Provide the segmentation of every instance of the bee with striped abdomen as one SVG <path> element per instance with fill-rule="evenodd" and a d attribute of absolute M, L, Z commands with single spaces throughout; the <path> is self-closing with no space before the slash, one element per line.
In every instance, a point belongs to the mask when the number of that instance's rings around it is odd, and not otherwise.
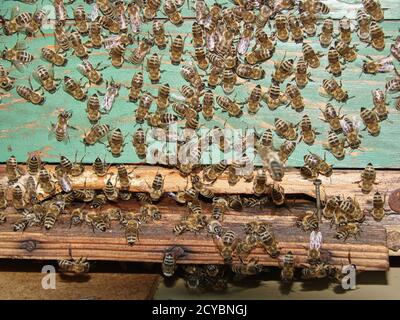
<path fill-rule="evenodd" d="M 19 96 L 20 96 L 27 101 L 31 103 L 36 105 L 40 105 L 44 103 L 45 101 L 44 93 L 43 89 L 40 89 L 34 90 L 31 83 L 30 79 L 29 78 L 29 83 L 30 87 L 24 86 L 25 85 L 20 85 L 16 87 L 16 90 Z"/>
<path fill-rule="evenodd" d="M 300 92 L 299 88 L 295 85 L 288 83 L 286 87 L 285 94 L 289 101 L 288 102 L 287 106 L 291 106 L 293 110 L 297 112 L 301 112 L 303 111 L 305 107 L 304 100 Z"/>
<path fill-rule="evenodd" d="M 338 84 L 335 79 L 323 79 L 323 84 L 321 88 L 323 89 L 323 93 L 320 94 L 323 95 L 327 95 L 332 99 L 334 99 L 339 102 L 344 102 L 353 97 L 349 97 L 348 93 L 342 87 L 342 85 L 341 80 Z"/>
<path fill-rule="evenodd" d="M 359 126 L 357 122 L 353 121 L 348 118 L 344 117 L 341 121 L 343 132 L 346 138 L 347 143 L 346 147 L 350 147 L 352 149 L 358 149 L 361 143 L 361 139 L 359 139 L 363 137 L 359 134 Z"/>
<path fill-rule="evenodd" d="M 315 141 L 316 136 L 318 133 L 312 126 L 311 120 L 309 116 L 305 114 L 300 122 L 301 136 L 301 140 L 305 142 L 308 145 L 313 145 Z"/>
<path fill-rule="evenodd" d="M 380 132 L 380 129 L 379 118 L 375 111 L 362 107 L 361 106 L 360 112 L 360 116 L 366 128 L 366 129 L 371 136 L 378 136 Z"/>
<path fill-rule="evenodd" d="M 100 158 L 101 157 L 97 157 L 94 162 L 92 166 L 94 173 L 99 177 L 104 177 L 108 172 L 108 171 L 111 166 L 111 164 L 106 164 L 105 160 L 105 158 L 103 162 Z"/>
<path fill-rule="evenodd" d="M 109 144 L 108 147 L 114 157 L 119 157 L 123 151 L 123 149 L 126 143 L 124 143 L 124 137 L 122 134 L 121 130 L 118 128 L 113 130 L 111 134 L 108 136 L 108 140 Z"/>
<path fill-rule="evenodd" d="M 315 212 L 310 211 L 306 211 L 306 213 L 302 218 L 297 221 L 297 226 L 301 228 L 303 231 L 307 231 L 311 230 L 312 231 L 318 229 L 318 225 L 319 225 L 317 216 L 316 216 Z"/>
<path fill-rule="evenodd" d="M 287 283 L 289 283 L 293 281 L 295 268 L 295 258 L 292 252 L 290 251 L 288 252 L 287 252 L 283 258 L 283 260 L 281 263 L 282 268 L 281 273 L 281 278 L 282 282 Z"/>
<path fill-rule="evenodd" d="M 160 81 L 161 73 L 160 69 L 161 63 L 161 57 L 158 56 L 157 53 L 155 53 L 151 56 L 152 57 L 147 59 L 147 68 L 149 79 L 150 79 L 152 84 L 158 83 Z"/>
<path fill-rule="evenodd" d="M 68 61 L 68 59 L 63 55 L 49 48 L 45 47 L 44 46 L 41 50 L 41 56 L 44 60 L 53 64 L 57 66 L 65 66 Z"/>
<path fill-rule="evenodd" d="M 335 236 L 335 238 L 339 240 L 343 239 L 343 241 L 346 241 L 349 236 L 354 236 L 356 239 L 361 232 L 361 230 L 358 224 L 356 223 L 349 223 L 345 225 L 340 227 L 339 228 Z"/>
<path fill-rule="evenodd" d="M 43 168 L 39 171 L 39 175 L 38 179 L 39 185 L 44 192 L 50 194 L 52 194 L 55 190 L 55 186 L 47 169 Z"/>
<path fill-rule="evenodd" d="M 291 141 L 296 140 L 298 135 L 297 132 L 297 125 L 293 125 L 292 123 L 284 121 L 283 119 L 279 118 L 275 118 L 275 131 L 279 136 L 283 138 Z"/>
<path fill-rule="evenodd" d="M 370 210 L 366 209 L 365 210 L 371 214 L 375 221 L 381 221 L 390 210 L 384 208 L 384 207 L 386 200 L 386 193 L 384 197 L 378 192 L 377 190 L 373 197 L 372 204 L 373 206 Z"/>
<path fill-rule="evenodd" d="M 313 48 L 307 43 L 303 43 L 302 47 L 303 55 L 304 59 L 311 68 L 318 68 L 320 65 L 320 60 L 319 58 L 324 55 L 323 54 L 319 52 L 315 52 Z"/>
<path fill-rule="evenodd" d="M 374 21 L 372 21 L 370 27 L 370 39 L 368 43 L 375 49 L 379 51 L 380 51 L 384 50 L 385 46 L 385 37 L 386 39 L 383 29 Z"/>
<path fill-rule="evenodd" d="M 70 95 L 75 99 L 79 101 L 82 101 L 86 99 L 87 95 L 87 93 L 85 89 L 84 91 L 85 85 L 81 85 L 80 82 L 78 82 L 67 76 L 65 76 L 64 79 L 63 83 L 64 91 Z"/>
<path fill-rule="evenodd" d="M 280 62 L 274 62 L 275 70 L 275 71 L 272 76 L 272 81 L 278 84 L 279 84 L 283 82 L 293 73 L 293 69 L 294 59 L 291 59 L 285 60 L 285 55 Z"/>
<path fill-rule="evenodd" d="M 330 131 L 328 135 L 328 141 L 324 146 L 324 148 L 330 151 L 335 158 L 339 160 L 343 160 L 345 156 L 345 151 L 344 146 L 345 148 L 345 143 L 344 139 L 339 138 L 335 132 L 334 131 Z"/>
<path fill-rule="evenodd" d="M 341 63 L 340 61 L 340 57 L 339 53 L 335 48 L 331 47 L 330 48 L 328 52 L 328 65 L 325 69 L 334 76 L 336 77 L 341 76 L 342 72 L 342 71 L 344 68 Z"/>
<path fill-rule="evenodd" d="M 372 164 L 373 163 L 368 163 L 367 165 L 361 174 L 361 180 L 354 183 L 358 183 L 361 189 L 364 194 L 368 194 L 372 189 L 374 184 L 378 184 L 376 182 L 376 172 Z"/>
<path fill-rule="evenodd" d="M 308 66 L 306 62 L 303 57 L 300 57 L 297 63 L 294 77 L 292 78 L 295 80 L 296 84 L 299 89 L 303 89 L 308 83 L 308 81 L 314 81 L 310 78 L 311 74 L 311 73 L 307 71 Z"/>
<path fill-rule="evenodd" d="M 60 109 L 57 116 L 58 120 L 56 124 L 51 123 L 50 135 L 54 133 L 57 141 L 66 143 L 70 140 L 68 132 L 68 128 L 71 128 L 76 130 L 76 128 L 70 125 L 69 126 L 69 121 L 72 117 L 72 111 L 66 111 L 62 109 Z"/>
<path fill-rule="evenodd" d="M 326 48 L 331 45 L 331 44 L 333 40 L 333 28 L 334 28 L 332 19 L 325 19 L 322 26 L 320 36 L 319 34 L 319 39 L 320 43 L 323 48 Z"/>
<path fill-rule="evenodd" d="M 92 94 L 88 100 L 86 110 L 87 116 L 91 124 L 95 124 L 99 121 L 101 117 L 100 108 L 100 102 L 97 94 Z"/>
<path fill-rule="evenodd" d="M 95 66 L 92 65 L 89 60 L 85 59 L 83 59 L 81 64 L 78 65 L 78 70 L 82 75 L 88 79 L 90 84 L 101 84 L 103 80 L 102 74 L 99 72 L 106 68 L 106 66 L 104 67 L 100 67 L 101 62 L 100 62 Z"/>
<path fill-rule="evenodd" d="M 362 3 L 365 10 L 371 17 L 374 21 L 379 22 L 383 20 L 384 20 L 384 11 L 381 7 L 381 5 L 379 1 L 377 0 L 363 0 Z"/>
<path fill-rule="evenodd" d="M 286 16 L 282 14 L 277 14 L 275 17 L 275 24 L 276 36 L 280 41 L 284 42 L 288 40 L 289 38 L 289 34 L 288 21 Z"/>
<path fill-rule="evenodd" d="M 173 276 L 177 267 L 176 262 L 177 260 L 185 255 L 185 253 L 184 249 L 178 246 L 175 246 L 170 249 L 164 253 L 164 255 L 161 268 L 164 276 L 169 277 Z"/>
<path fill-rule="evenodd" d="M 110 126 L 106 124 L 97 124 L 92 127 L 88 133 L 86 133 L 83 140 L 84 144 L 89 145 L 93 145 L 103 139 L 110 131 Z"/>
<path fill-rule="evenodd" d="M 143 81 L 144 83 L 143 77 L 143 73 L 141 72 L 137 72 L 132 78 L 131 83 L 131 87 L 127 88 L 129 89 L 129 101 L 136 102 L 139 98 L 141 91 L 143 87 Z"/>
<path fill-rule="evenodd" d="M 373 104 L 374 104 L 373 111 L 375 111 L 378 116 L 380 122 L 381 121 L 386 120 L 389 112 L 388 109 L 388 105 L 386 101 L 386 95 L 384 91 L 380 89 L 377 89 L 372 91 Z"/>

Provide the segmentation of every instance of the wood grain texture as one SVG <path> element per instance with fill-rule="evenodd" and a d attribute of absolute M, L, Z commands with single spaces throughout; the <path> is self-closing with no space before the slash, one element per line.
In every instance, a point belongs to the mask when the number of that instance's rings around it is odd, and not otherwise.
<path fill-rule="evenodd" d="M 11 232 L 13 222 L 17 219 L 18 215 L 9 213 L 6 224 L 0 226 L 0 257 L 5 258 L 34 259 L 57 259 L 68 258 L 68 251 L 70 247 L 74 256 L 84 256 L 91 260 L 136 261 L 147 262 L 161 262 L 165 251 L 174 246 L 180 246 L 185 249 L 185 256 L 177 262 L 184 264 L 196 263 L 203 264 L 210 263 L 221 264 L 223 261 L 212 239 L 205 230 L 196 234 L 188 233 L 176 236 L 172 233 L 173 226 L 180 221 L 181 217 L 187 213 L 187 208 L 175 204 L 169 199 L 164 199 L 158 206 L 162 215 L 161 221 L 141 225 L 139 236 L 139 242 L 131 247 L 126 244 L 123 231 L 118 224 L 113 224 L 112 228 L 103 233 L 95 232 L 87 225 L 69 228 L 69 214 L 61 216 L 52 230 L 46 231 L 33 227 L 22 233 Z M 356 239 L 351 237 L 345 242 L 334 239 L 335 230 L 330 227 L 329 223 L 325 222 L 319 226 L 323 236 L 322 249 L 330 252 L 330 263 L 338 266 L 348 263 L 348 257 L 350 253 L 352 263 L 356 263 L 358 270 L 387 270 L 389 266 L 388 261 L 388 250 L 386 246 L 386 230 L 381 226 L 374 225 L 363 227 L 362 235 Z M 260 211 L 246 210 L 239 212 L 231 210 L 224 216 L 224 226 L 235 231 L 240 239 L 244 237 L 244 224 L 255 219 L 270 222 L 282 254 L 291 250 L 296 256 L 298 265 L 306 263 L 309 234 L 296 227 L 296 220 L 304 213 L 304 209 L 313 205 L 304 205 L 292 207 L 290 215 L 286 209 L 267 208 Z M 253 251 L 249 257 L 257 256 L 262 264 L 268 266 L 279 266 L 279 259 L 274 259 L 267 255 L 260 247 Z M 132 200 L 118 204 L 121 208 L 135 212 L 139 210 L 139 204 Z M 30 252 L 20 246 L 25 241 L 32 241 L 36 242 L 36 248 Z M 203 211 L 206 215 L 210 214 L 210 205 L 203 204 Z"/>

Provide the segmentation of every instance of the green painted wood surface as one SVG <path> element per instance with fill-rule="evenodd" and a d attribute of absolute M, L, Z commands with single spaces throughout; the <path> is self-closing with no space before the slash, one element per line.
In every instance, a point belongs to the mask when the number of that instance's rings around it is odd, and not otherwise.
<path fill-rule="evenodd" d="M 329 17 L 335 19 L 339 19 L 345 16 L 351 19 L 355 18 L 356 11 L 362 7 L 362 0 L 322 0 L 322 2 L 328 5 L 330 9 Z M 13 0 L 1 0 L 1 12 L 8 12 L 9 15 L 11 9 L 17 4 L 22 11 L 30 11 L 38 5 L 38 7 L 44 7 L 50 12 L 50 18 L 54 18 L 54 11 L 52 7 L 53 0 L 47 0 L 39 1 L 35 4 L 27 4 L 23 2 L 24 0 L 17 1 Z M 400 19 L 400 2 L 397 0 L 380 0 L 382 8 L 385 8 L 385 19 Z M 91 12 L 92 6 L 88 4 L 83 0 L 77 0 L 71 5 L 66 5 L 67 12 L 69 17 L 73 17 L 73 7 L 79 5 L 83 5 L 87 13 Z M 186 3 L 182 8 L 182 15 L 185 17 L 194 17 L 194 9 L 190 8 Z M 226 0 L 224 1 L 217 1 L 225 6 L 232 5 L 230 0 Z M 212 0 L 204 0 L 208 5 L 212 5 L 216 1 Z M 158 13 L 158 17 L 165 18 L 165 16 L 160 10 Z M 194 4 L 194 0 L 188 0 L 189 3 Z"/>
<path fill-rule="evenodd" d="M 44 159 L 50 162 L 58 161 L 60 153 L 72 158 L 77 150 L 80 156 L 86 153 L 85 162 L 90 163 L 99 155 L 103 157 L 107 152 L 107 160 L 114 162 L 141 162 L 137 157 L 130 142 L 130 136 L 136 130 L 134 118 L 135 103 L 127 102 L 128 91 L 123 87 L 110 114 L 102 116 L 101 123 L 107 123 L 116 128 L 120 128 L 124 134 L 129 134 L 126 147 L 121 157 L 114 159 L 101 143 L 86 149 L 81 142 L 84 131 L 89 131 L 90 125 L 85 112 L 86 102 L 77 102 L 60 88 L 55 94 L 46 93 L 46 103 L 42 106 L 35 106 L 26 102 L 19 97 L 14 89 L 4 94 L 0 107 L 0 161 L 4 162 L 13 153 L 19 161 L 25 161 L 29 152 L 40 150 Z M 243 118 L 237 119 L 228 117 L 218 109 L 213 120 L 207 122 L 200 116 L 201 123 L 210 128 L 216 125 L 222 126 L 225 122 L 228 127 L 239 128 L 255 127 L 259 132 L 263 128 L 273 128 L 273 121 L 277 116 L 297 124 L 305 113 L 311 116 L 314 127 L 323 134 L 318 136 L 315 145 L 310 147 L 301 142 L 289 160 L 288 165 L 297 167 L 303 163 L 303 155 L 309 150 L 322 155 L 324 151 L 322 145 L 326 140 L 328 125 L 317 118 L 321 115 L 319 109 L 329 101 L 317 93 L 323 80 L 331 77 L 324 69 L 327 64 L 326 54 L 322 59 L 321 67 L 317 69 L 310 69 L 314 81 L 301 91 L 306 101 L 306 109 L 301 113 L 296 113 L 290 108 L 281 107 L 272 112 L 265 106 L 254 116 L 248 115 L 245 106 Z M 399 21 L 385 21 L 382 25 L 386 34 L 391 37 L 387 42 L 386 49 L 381 53 L 358 41 L 357 37 L 353 35 L 353 42 L 358 44 L 359 54 L 358 60 L 348 65 L 341 78 L 344 88 L 349 91 L 349 96 L 356 96 L 345 104 L 333 103 L 336 107 L 342 105 L 342 111 L 351 118 L 355 117 L 359 120 L 360 107 L 372 107 L 371 90 L 378 88 L 384 89 L 385 83 L 390 74 L 381 74 L 374 76 L 360 75 L 362 62 L 365 55 L 370 55 L 376 58 L 387 56 L 393 39 L 398 33 Z M 394 109 L 393 95 L 388 97 L 390 108 L 389 120 L 382 123 L 381 134 L 377 137 L 371 137 L 365 132 L 360 150 L 349 152 L 343 161 L 338 161 L 327 152 L 327 159 L 337 167 L 363 167 L 370 161 L 377 167 L 400 168 L 400 147 L 397 141 L 400 134 L 400 113 Z M 244 101 L 248 96 L 251 89 L 258 83 L 265 89 L 269 87 L 271 74 L 274 70 L 273 61 L 280 61 L 284 54 L 288 57 L 299 57 L 301 53 L 301 45 L 290 41 L 286 43 L 278 42 L 275 54 L 272 59 L 262 64 L 267 74 L 264 80 L 247 82 L 241 80 L 231 97 L 237 96 L 237 100 Z M 39 59 L 41 47 L 54 44 L 51 30 L 46 30 L 46 37 L 39 37 L 28 41 L 29 50 L 36 58 L 22 73 L 12 68 L 11 75 L 17 78 L 16 85 L 22 84 L 27 85 L 30 74 L 37 65 L 47 65 Z M 69 130 L 71 142 L 67 144 L 49 138 L 50 122 L 55 122 L 58 107 L 73 111 L 71 124 L 80 130 Z M 152 51 L 163 55 L 162 74 L 160 84 L 169 83 L 173 89 L 172 94 L 179 94 L 176 90 L 186 83 L 179 74 L 180 66 L 174 66 L 169 63 L 169 47 L 161 52 L 154 46 Z M 104 78 L 108 80 L 112 78 L 128 86 L 132 77 L 141 67 L 125 63 L 120 70 L 110 66 L 103 71 Z M 55 67 L 55 74 L 58 79 L 66 75 L 76 79 L 82 78 L 76 68 L 80 60 L 74 56 L 68 55 L 69 61 L 66 67 Z M 178 29 L 169 23 L 166 24 L 167 33 L 187 35 L 186 48 L 189 52 L 194 52 L 190 42 L 191 22 L 190 20 Z M 108 54 L 104 49 L 94 50 L 89 59 L 94 65 L 99 61 L 109 66 Z M 0 50 L 6 45 L 10 47 L 16 42 L 17 36 L 1 38 Z M 159 85 L 151 85 L 145 71 L 145 89 L 155 95 Z M 317 50 L 327 53 L 327 49 L 321 48 L 317 38 L 306 39 Z M 97 89 L 104 91 L 105 85 L 98 87 L 93 86 L 89 88 L 89 94 L 95 93 Z M 284 141 L 274 136 L 275 146 L 279 146 Z M 152 24 L 143 25 L 144 34 Z M 216 94 L 224 94 L 219 86 L 215 91 Z M 191 60 L 190 55 L 185 55 L 186 62 Z M 7 61 L 1 61 L 7 67 L 11 67 Z M 135 44 L 127 50 L 133 50 Z M 154 102 L 151 111 L 155 110 Z M 280 87 L 285 88 L 286 83 Z"/>

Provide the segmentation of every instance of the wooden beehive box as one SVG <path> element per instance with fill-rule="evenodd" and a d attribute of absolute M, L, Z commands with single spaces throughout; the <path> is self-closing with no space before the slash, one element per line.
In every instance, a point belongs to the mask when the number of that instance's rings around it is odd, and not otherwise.
<path fill-rule="evenodd" d="M 126 137 L 127 144 L 121 156 L 114 159 L 102 143 L 85 148 L 81 138 L 91 127 L 86 115 L 86 103 L 76 101 L 61 88 L 54 94 L 45 93 L 46 101 L 41 107 L 30 104 L 16 94 L 15 89 L 3 93 L 0 105 L 0 162 L 4 162 L 13 154 L 19 162 L 24 162 L 32 152 L 38 152 L 44 161 L 50 164 L 58 162 L 61 154 L 73 159 L 76 152 L 87 166 L 83 176 L 72 179 L 74 187 L 102 190 L 106 180 L 94 176 L 89 165 L 99 156 L 112 163 L 131 163 L 134 177 L 130 192 L 146 192 L 157 171 L 165 176 L 165 192 L 182 191 L 188 182 L 175 169 L 146 165 L 137 157 L 130 141 L 132 133 L 136 130 L 134 113 L 138 103 L 128 102 L 128 88 L 133 75 L 140 71 L 142 67 L 125 62 L 119 70 L 110 65 L 107 51 L 103 48 L 92 50 L 89 60 L 95 65 L 99 62 L 108 67 L 102 72 L 104 79 L 117 81 L 123 85 L 110 113 L 102 116 L 100 122 L 120 129 Z M 173 236 L 172 227 L 187 210 L 166 197 L 159 204 L 163 216 L 161 221 L 145 225 L 141 229 L 139 244 L 132 247 L 127 246 L 122 229 L 116 225 L 105 233 L 94 232 L 86 226 L 70 228 L 68 215 L 61 217 L 59 223 L 50 231 L 31 228 L 22 233 L 14 233 L 11 226 L 17 217 L 11 208 L 7 209 L 10 215 L 6 224 L 0 226 L 0 258 L 59 259 L 68 257 L 68 247 L 72 249 L 74 256 L 86 256 L 91 260 L 161 261 L 165 250 L 175 245 L 182 245 L 188 253 L 179 263 L 223 263 L 210 235 L 205 232 Z M 244 223 L 256 219 L 271 221 L 283 254 L 291 249 L 304 263 L 310 235 L 295 227 L 295 222 L 307 209 L 314 208 L 315 189 L 312 182 L 302 179 L 297 168 L 303 164 L 303 156 L 309 151 L 324 155 L 323 143 L 327 140 L 328 125 L 318 119 L 322 115 L 320 110 L 329 100 L 319 94 L 322 80 L 332 78 L 325 70 L 327 63 L 327 49 L 320 48 L 317 36 L 303 40 L 323 53 L 320 68 L 311 70 L 312 81 L 301 92 L 305 99 L 305 109 L 301 114 L 283 106 L 272 112 L 264 105 L 256 115 L 249 115 L 245 106 L 242 118 L 231 118 L 217 108 L 212 121 L 200 120 L 207 129 L 216 126 L 245 130 L 253 127 L 259 131 L 274 127 L 274 119 L 278 117 L 297 124 L 305 114 L 309 115 L 316 130 L 321 133 L 312 147 L 300 142 L 287 163 L 288 168 L 282 183 L 288 196 L 303 198 L 292 205 L 289 200 L 290 212 L 285 208 L 268 207 L 262 210 L 229 211 L 223 223 L 242 234 Z M 327 162 L 334 164 L 334 173 L 331 179 L 322 178 L 324 195 L 340 194 L 356 196 L 363 208 L 371 208 L 372 193 L 364 196 L 354 181 L 359 180 L 362 168 L 371 161 L 378 170 L 379 190 L 390 192 L 398 188 L 400 175 L 400 151 L 396 139 L 399 134 L 399 114 L 394 105 L 394 100 L 389 96 L 389 121 L 384 121 L 379 137 L 372 137 L 364 133 L 360 149 L 347 152 L 345 159 L 340 162 L 327 152 Z M 354 32 L 352 42 L 358 46 L 358 59 L 347 65 L 341 79 L 344 87 L 352 98 L 345 104 L 331 102 L 349 117 L 359 118 L 360 107 L 372 107 L 371 89 L 383 88 L 389 75 L 384 73 L 373 76 L 360 75 L 363 61 L 367 55 L 376 59 L 387 56 L 397 34 L 400 4 L 394 0 L 386 0 L 380 2 L 385 9 L 385 21 L 380 24 L 388 37 L 385 51 L 379 52 L 359 41 Z M 369 218 L 363 225 L 363 234 L 357 239 L 349 239 L 345 242 L 334 239 L 334 232 L 326 222 L 321 227 L 324 239 L 324 247 L 333 253 L 332 263 L 338 265 L 347 264 L 349 251 L 353 261 L 360 270 L 386 270 L 389 266 L 388 258 L 387 231 L 396 231 L 400 225 L 397 216 L 391 215 L 379 223 Z M 270 85 L 275 63 L 285 57 L 297 58 L 302 55 L 301 45 L 290 41 L 283 43 L 278 41 L 274 57 L 262 64 L 267 76 L 260 81 L 245 81 L 240 78 L 233 94 L 238 101 L 245 101 L 253 87 L 259 84 L 266 91 Z M 41 47 L 54 48 L 54 10 L 47 0 L 42 5 L 50 11 L 50 20 L 42 35 L 24 40 L 29 50 L 36 58 L 21 72 L 12 67 L 10 74 L 16 78 L 16 85 L 27 85 L 33 69 L 45 63 L 39 59 Z M 180 67 L 170 64 L 169 45 L 162 52 L 153 46 L 150 53 L 162 54 L 161 79 L 159 84 L 151 84 L 145 71 L 144 90 L 156 95 L 160 84 L 170 83 L 172 97 L 179 98 L 179 88 L 186 83 L 179 75 Z M 195 19 L 194 11 L 183 6 L 184 24 L 178 28 L 166 21 L 166 32 L 173 37 L 179 34 L 186 38 L 184 64 L 192 59 L 191 26 Z M 56 122 L 59 108 L 73 111 L 73 116 L 70 122 L 77 130 L 70 130 L 68 144 L 57 142 L 49 130 L 50 124 Z M 351 18 L 354 24 L 355 13 L 362 5 L 333 1 L 323 1 L 332 8 L 329 16 L 335 20 L 335 31 L 339 20 L 344 16 Z M 241 182 L 230 187 L 224 174 L 211 188 L 217 194 L 252 194 L 252 183 Z M 82 78 L 76 67 L 81 61 L 69 53 L 67 66 L 54 68 L 56 78 L 67 76 L 77 79 Z M 21 10 L 34 11 L 36 7 L 16 1 L 6 1 L 2 10 L 10 9 L 18 3 Z M 278 265 L 278 260 L 271 258 L 258 249 L 252 254 L 260 256 L 260 262 L 266 265 Z M 15 36 L 1 37 L 2 46 L 12 47 L 21 37 Z M 116 204 L 128 210 L 137 210 L 139 205 L 135 200 Z M 92 7 L 81 0 L 76 0 L 74 4 L 66 7 L 71 18 L 73 6 L 83 5 L 88 13 Z M 105 92 L 105 84 L 89 86 L 88 93 Z M 146 36 L 151 29 L 151 22 L 142 25 L 139 37 Z M 32 251 L 27 250 L 27 240 L 35 243 Z M 274 142 L 278 147 L 283 141 L 275 135 Z M 1 172 L 2 182 L 6 183 L 4 165 Z M 216 87 L 215 94 L 223 94 L 222 88 Z M 165 16 L 160 12 L 157 19 L 165 20 Z M 8 69 L 11 65 L 3 60 L 2 64 Z M 137 47 L 135 42 L 126 52 Z M 72 19 L 68 19 L 67 25 L 73 25 Z M 205 211 L 209 213 L 209 206 L 205 205 Z"/>

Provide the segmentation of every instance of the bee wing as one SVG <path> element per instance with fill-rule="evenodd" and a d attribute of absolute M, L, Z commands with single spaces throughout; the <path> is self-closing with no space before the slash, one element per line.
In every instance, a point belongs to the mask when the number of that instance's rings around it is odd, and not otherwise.
<path fill-rule="evenodd" d="M 92 9 L 90 14 L 90 18 L 92 22 L 96 20 L 98 18 L 99 14 L 99 10 L 96 2 L 95 1 L 92 5 Z"/>
<path fill-rule="evenodd" d="M 26 48 L 26 46 L 24 42 L 20 40 L 17 40 L 17 41 L 13 48 L 16 50 L 25 50 Z"/>
<path fill-rule="evenodd" d="M 21 62 L 17 60 L 12 60 L 12 63 L 16 68 L 19 72 L 23 72 L 25 65 Z"/>
<path fill-rule="evenodd" d="M 10 20 L 14 19 L 20 12 L 20 9 L 18 5 L 14 7 L 13 7 L 10 14 Z"/>
<path fill-rule="evenodd" d="M 78 72 L 84 76 L 86 76 L 86 70 L 84 66 L 82 65 L 84 64 L 79 64 L 77 67 Z"/>
<path fill-rule="evenodd" d="M 318 232 L 312 231 L 310 235 L 310 249 L 319 249 L 321 245 L 322 241 L 322 234 L 319 230 Z"/>
<path fill-rule="evenodd" d="M 39 75 L 38 74 L 37 70 L 35 70 L 32 72 L 32 76 L 35 81 L 37 81 L 40 85 L 42 82 Z"/>

